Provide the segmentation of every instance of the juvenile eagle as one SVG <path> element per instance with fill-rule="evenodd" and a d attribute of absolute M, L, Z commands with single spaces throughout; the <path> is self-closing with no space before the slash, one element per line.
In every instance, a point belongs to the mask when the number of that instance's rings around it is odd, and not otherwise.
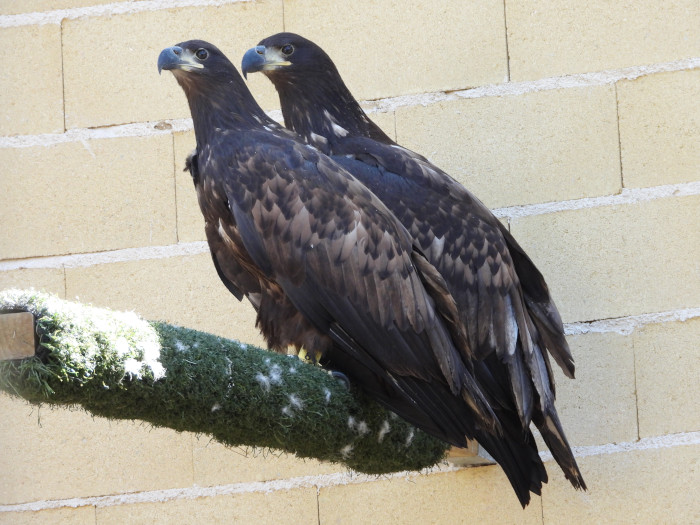
<path fill-rule="evenodd" d="M 574 362 L 564 335 L 562 322 L 542 275 L 502 223 L 468 190 L 422 156 L 395 143 L 370 120 L 348 90 L 329 56 L 316 44 L 296 34 L 280 33 L 265 39 L 244 54 L 242 69 L 244 74 L 261 71 L 272 81 L 279 94 L 285 125 L 345 168 L 376 195 L 395 215 L 406 228 L 428 261 L 438 269 L 457 304 L 460 322 L 467 335 L 469 351 L 481 366 L 475 366 L 475 378 L 490 398 L 497 400 L 499 419 L 506 430 L 506 440 L 520 430 L 525 443 L 533 438 L 528 428 L 531 421 L 536 425 L 556 460 L 575 488 L 586 488 L 556 412 L 554 383 L 547 353 L 551 354 L 567 376 L 574 378 Z"/>
<path fill-rule="evenodd" d="M 503 467 L 523 504 L 529 500 L 529 490 L 539 493 L 546 474 L 533 442 L 507 420 L 501 421 L 499 401 L 473 377 L 491 377 L 483 362 L 475 359 L 460 323 L 456 305 L 441 275 L 414 245 L 411 235 L 377 197 L 335 161 L 272 121 L 255 102 L 235 68 L 215 46 L 194 39 L 163 50 L 158 59 L 159 70 L 171 70 L 187 97 L 193 120 L 197 146 L 189 162 L 215 267 L 229 290 L 241 300 L 245 295 L 258 311 L 257 323 L 271 348 L 282 352 L 290 345 L 320 353 L 322 364 L 344 373 L 379 402 L 422 429 L 457 446 L 466 446 L 466 438 L 476 438 Z"/>

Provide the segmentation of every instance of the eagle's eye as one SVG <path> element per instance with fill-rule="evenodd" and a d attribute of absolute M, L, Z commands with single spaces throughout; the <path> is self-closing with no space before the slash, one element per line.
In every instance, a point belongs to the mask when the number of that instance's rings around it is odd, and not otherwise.
<path fill-rule="evenodd" d="M 209 52 L 205 49 L 204 48 L 200 48 L 195 52 L 195 56 L 200 60 L 205 60 L 209 57 Z"/>
<path fill-rule="evenodd" d="M 289 44 L 282 46 L 281 51 L 282 53 L 287 56 L 291 55 L 294 51 L 294 46 L 290 44 Z"/>

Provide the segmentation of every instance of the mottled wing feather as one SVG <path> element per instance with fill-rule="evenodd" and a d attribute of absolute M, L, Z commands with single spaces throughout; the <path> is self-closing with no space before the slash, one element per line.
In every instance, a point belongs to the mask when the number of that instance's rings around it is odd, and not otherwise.
<path fill-rule="evenodd" d="M 321 331 L 340 339 L 340 331 L 331 332 L 331 325 L 339 325 L 351 340 L 336 342 L 361 348 L 390 373 L 403 377 L 446 382 L 452 392 L 463 395 L 485 425 L 496 428 L 492 412 L 454 345 L 448 326 L 436 316 L 434 300 L 426 293 L 421 277 L 413 265 L 414 250 L 410 237 L 380 201 L 363 186 L 314 150 L 289 140 L 251 133 L 233 151 L 228 169 L 236 170 L 236 178 L 222 176 L 229 207 L 250 258 L 277 282 L 298 310 Z"/>
<path fill-rule="evenodd" d="M 293 40 L 296 48 L 291 67 L 266 72 L 279 92 L 285 124 L 327 153 L 376 193 L 409 231 L 432 266 L 437 267 L 457 304 L 467 343 L 459 345 L 464 363 L 474 367 L 475 376 L 491 396 L 508 438 L 503 440 L 481 435 L 479 440 L 503 466 L 523 505 L 530 499 L 525 486 L 536 493 L 547 478 L 527 429 L 530 417 L 534 418 L 556 459 L 576 486 L 582 486 L 583 482 L 557 420 L 553 402 L 553 382 L 547 354 L 548 350 L 568 375 L 573 375 L 573 362 L 563 334 L 562 324 L 543 279 L 532 263 L 490 211 L 460 185 L 421 156 L 397 145 L 371 123 L 343 82 L 332 60 L 316 45 L 296 35 L 282 33 L 265 39 L 260 45 L 279 47 Z M 425 399 L 423 406 L 430 407 L 430 400 Z"/>
<path fill-rule="evenodd" d="M 222 231 L 222 224 L 215 218 L 226 211 L 222 209 L 223 203 L 219 202 L 213 202 L 210 195 L 204 194 L 198 190 L 200 179 L 196 149 L 187 156 L 184 170 L 190 173 L 201 204 L 203 206 L 205 221 L 205 232 L 214 266 L 218 276 L 227 289 L 240 301 L 246 295 L 257 308 L 256 300 L 260 293 L 259 281 L 256 275 L 241 265 L 240 258 L 231 256 L 231 236 L 235 236 L 235 231 L 230 229 L 228 235 Z"/>
<path fill-rule="evenodd" d="M 545 342 L 547 348 L 567 377 L 573 378 L 575 370 L 574 360 L 564 335 L 563 324 L 559 313 L 550 296 L 548 287 L 544 278 L 532 261 L 505 227 L 501 223 L 501 232 L 505 239 L 523 288 L 527 306 L 535 321 Z"/>
<path fill-rule="evenodd" d="M 229 251 L 225 246 L 221 238 L 215 233 L 209 233 L 210 227 L 207 225 L 207 235 L 210 251 L 216 272 L 220 279 L 229 291 L 240 301 L 245 295 L 259 293 L 259 284 L 257 279 L 243 268 L 242 268 L 237 259 L 228 256 Z M 246 290 L 245 294 L 242 289 Z"/>
<path fill-rule="evenodd" d="M 475 372 L 481 384 L 495 402 L 509 411 L 509 395 L 513 396 L 523 429 L 533 420 L 559 464 L 575 487 L 586 488 L 565 436 L 554 405 L 554 382 L 547 352 L 551 354 L 567 376 L 573 377 L 574 364 L 564 333 L 561 319 L 542 275 L 508 231 L 488 209 L 462 186 L 419 155 L 399 146 L 376 143 L 364 137 L 347 137 L 336 142 L 333 149 L 334 159 L 345 166 L 382 199 L 412 234 L 430 261 L 444 277 L 461 313 L 471 351 L 486 365 Z M 490 379 L 490 373 L 501 373 L 495 359 L 506 365 L 509 376 Z M 501 384 L 510 384 L 511 395 L 502 392 Z"/>
<path fill-rule="evenodd" d="M 551 306 L 541 308 L 541 320 L 537 317 L 537 340 L 527 339 L 527 348 L 540 345 L 535 351 L 544 353 L 548 342 L 553 344 L 550 350 L 555 357 L 569 353 L 564 339 L 555 340 L 557 315 L 545 288 L 531 283 L 536 292 L 532 298 L 522 289 L 518 272 L 508 242 L 513 236 L 504 236 L 502 225 L 484 205 L 454 180 L 427 162 L 423 157 L 398 146 L 379 144 L 361 137 L 350 137 L 336 143 L 333 158 L 345 166 L 372 190 L 377 192 L 406 227 L 429 259 L 445 278 L 450 292 L 456 300 L 472 354 L 482 360 L 494 353 L 509 369 L 512 389 L 523 424 L 529 423 L 534 397 L 532 390 L 533 382 L 542 378 L 524 345 L 524 337 L 534 331 L 529 329 L 528 300 Z M 516 256 L 523 267 L 534 267 L 524 254 L 521 249 Z M 462 224 L 460 228 L 455 228 L 455 221 Z M 549 388 L 550 379 L 549 375 L 546 379 Z"/>

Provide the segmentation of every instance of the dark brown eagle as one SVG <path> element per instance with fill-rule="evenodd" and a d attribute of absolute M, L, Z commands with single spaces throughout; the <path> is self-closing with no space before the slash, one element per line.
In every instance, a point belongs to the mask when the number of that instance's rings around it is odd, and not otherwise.
<path fill-rule="evenodd" d="M 523 505 L 529 501 L 529 491 L 540 493 L 547 476 L 530 433 L 524 431 L 508 404 L 507 377 L 500 377 L 501 370 L 492 371 L 485 359 L 478 358 L 468 338 L 455 301 L 439 271 L 429 263 L 412 236 L 378 198 L 341 165 L 267 117 L 254 100 L 232 63 L 212 44 L 194 40 L 163 50 L 158 61 L 159 69 L 171 70 L 188 97 L 198 146 L 188 162 L 206 225 L 207 236 L 216 270 L 227 288 L 240 300 L 245 296 L 258 311 L 257 323 L 272 350 L 284 351 L 290 346 L 320 354 L 323 365 L 342 372 L 381 403 L 424 430 L 455 445 L 464 447 L 467 438 L 476 438 L 503 468 Z"/>
<path fill-rule="evenodd" d="M 498 400 L 498 416 L 509 437 L 519 429 L 525 443 L 533 439 L 528 427 L 531 421 L 535 424 L 553 455 L 574 487 L 586 488 L 556 412 L 554 382 L 547 353 L 552 356 L 568 377 L 574 377 L 574 364 L 564 333 L 562 322 L 542 275 L 502 223 L 471 193 L 447 174 L 418 154 L 396 144 L 370 120 L 348 90 L 329 56 L 316 44 L 296 34 L 280 33 L 263 40 L 243 56 L 243 73 L 262 71 L 274 84 L 279 94 L 285 125 L 341 165 L 380 198 L 406 228 L 428 261 L 438 269 L 457 304 L 460 321 L 467 334 L 469 352 L 481 365 L 474 368 L 475 378 L 490 398 Z"/>

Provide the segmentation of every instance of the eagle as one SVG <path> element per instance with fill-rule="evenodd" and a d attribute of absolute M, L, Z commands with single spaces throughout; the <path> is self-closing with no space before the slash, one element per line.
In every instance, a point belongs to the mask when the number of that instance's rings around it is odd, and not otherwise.
<path fill-rule="evenodd" d="M 333 61 L 318 45 L 294 33 L 280 33 L 264 39 L 245 53 L 242 63 L 243 75 L 261 70 L 274 85 L 279 95 L 285 126 L 341 165 L 376 195 L 405 227 L 421 252 L 440 273 L 457 305 L 460 323 L 466 333 L 470 355 L 479 363 L 473 367 L 476 380 L 498 404 L 498 417 L 508 436 L 520 431 L 522 444 L 531 442 L 530 423 L 534 423 L 566 477 L 575 488 L 585 490 L 586 486 L 567 440 L 555 407 L 555 386 L 548 353 L 569 378 L 574 378 L 574 362 L 564 334 L 562 321 L 542 274 L 508 230 L 479 199 L 446 173 L 419 154 L 397 144 L 369 119 L 344 83 Z"/>
<path fill-rule="evenodd" d="M 164 49 L 158 59 L 158 71 L 171 70 L 188 99 L 196 138 L 196 149 L 187 161 L 205 223 L 205 231 L 216 271 L 230 292 L 241 301 L 244 297 L 257 309 L 257 323 L 270 349 L 283 352 L 289 347 L 320 355 L 320 364 L 344 374 L 377 401 L 420 428 L 456 446 L 465 446 L 468 439 L 477 439 L 502 467 L 523 506 L 530 501 L 530 491 L 539 494 L 547 475 L 531 435 L 510 419 L 501 377 L 491 371 L 486 361 L 475 354 L 459 312 L 459 305 L 441 274 L 393 212 L 364 184 L 337 161 L 270 119 L 255 101 L 235 67 L 215 45 L 199 40 L 192 40 Z"/>

